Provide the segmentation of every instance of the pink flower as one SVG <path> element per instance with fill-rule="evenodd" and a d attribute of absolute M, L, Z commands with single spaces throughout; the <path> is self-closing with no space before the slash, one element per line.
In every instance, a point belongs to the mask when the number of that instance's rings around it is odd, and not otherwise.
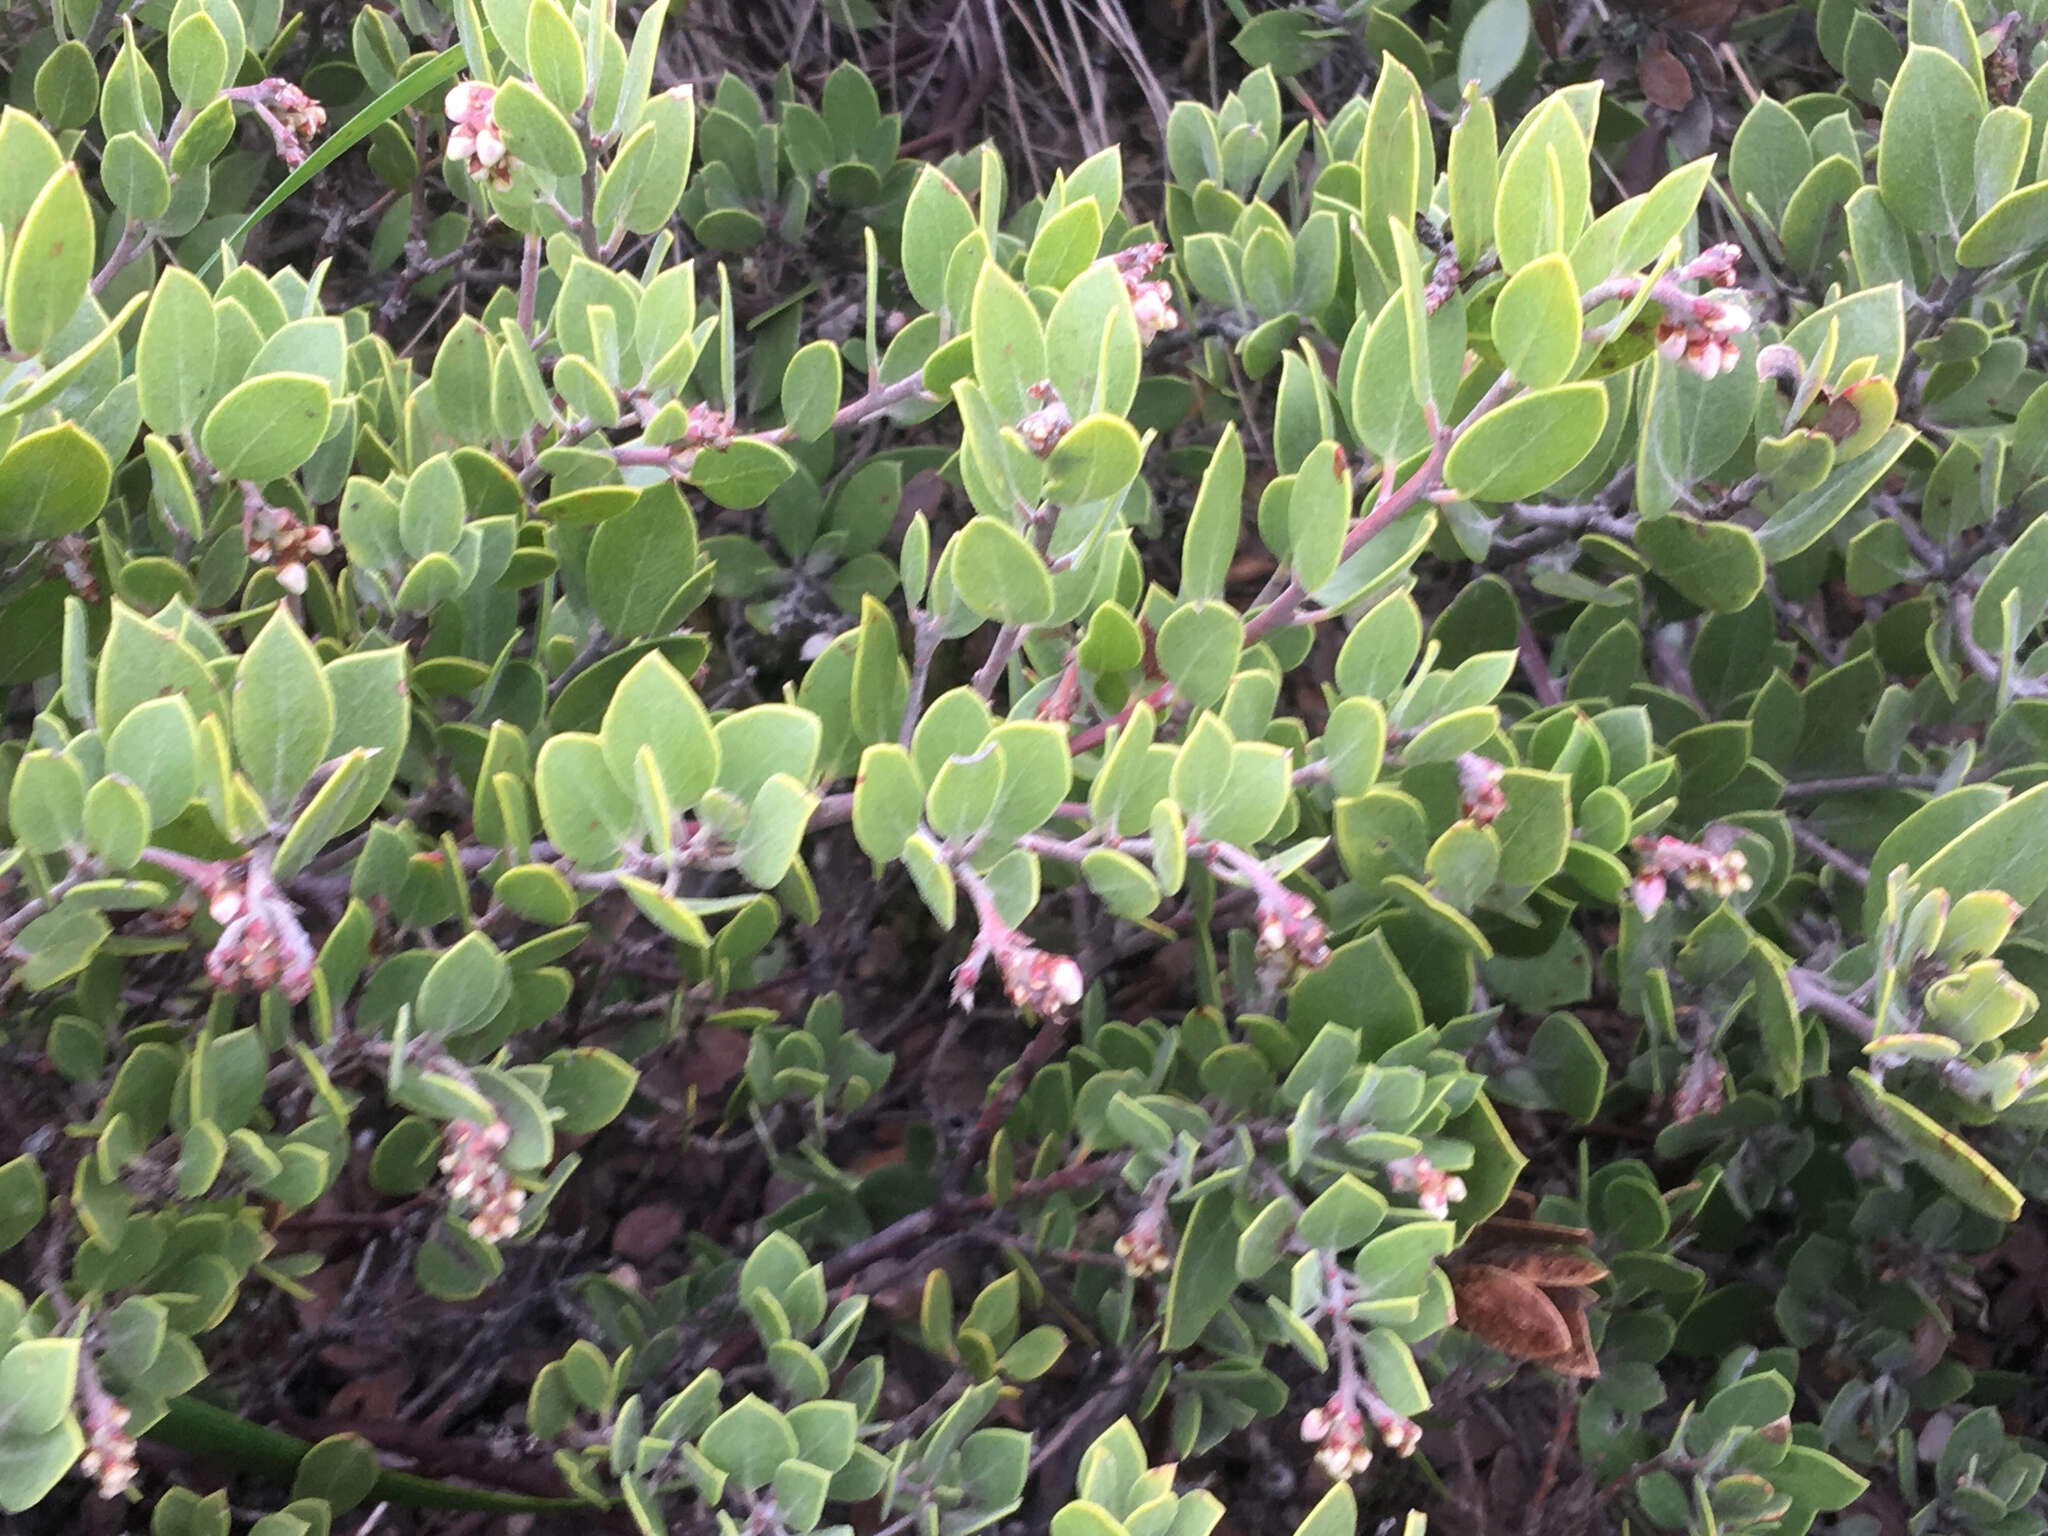
<path fill-rule="evenodd" d="M 444 112 L 452 125 L 446 153 L 463 162 L 472 179 L 487 180 L 500 190 L 510 186 L 517 163 L 509 154 L 493 114 L 495 88 L 474 80 L 457 83 L 444 97 Z"/>
<path fill-rule="evenodd" d="M 1007 993 L 1015 1007 L 1028 1008 L 1047 1018 L 1058 1018 L 1080 1001 L 1085 989 L 1085 978 L 1074 959 L 1020 944 L 999 950 L 997 957 L 1003 973 Z"/>
<path fill-rule="evenodd" d="M 80 1461 L 81 1470 L 98 1481 L 100 1497 L 115 1499 L 132 1485 L 138 1470 L 135 1440 L 124 1429 L 131 1415 L 129 1408 L 101 1390 L 88 1394 L 86 1421 L 88 1446 Z"/>
<path fill-rule="evenodd" d="M 1302 1417 L 1301 1434 L 1304 1442 L 1321 1445 L 1315 1459 L 1333 1480 L 1340 1482 L 1364 1473 L 1371 1466 L 1372 1454 L 1365 1441 L 1363 1415 L 1337 1394 L 1321 1407 L 1311 1409 Z"/>
<path fill-rule="evenodd" d="M 1753 318 L 1740 293 L 1719 297 L 1690 295 L 1660 286 L 1657 294 L 1666 309 L 1657 329 L 1657 350 L 1669 361 L 1683 364 L 1701 377 L 1711 379 L 1733 370 L 1740 357 L 1739 337 L 1752 328 Z"/>
<path fill-rule="evenodd" d="M 1642 864 L 1631 885 L 1631 895 L 1639 911 L 1647 918 L 1654 914 L 1668 893 L 1668 881 L 1676 877 L 1688 891 L 1711 891 L 1723 900 L 1753 887 L 1744 855 L 1733 846 L 1734 833 L 1729 828 L 1715 827 L 1697 844 L 1669 836 L 1636 839 L 1636 848 Z"/>
<path fill-rule="evenodd" d="M 1489 824 L 1505 810 L 1505 798 L 1499 786 L 1505 770 L 1501 764 L 1471 753 L 1460 754 L 1457 763 L 1462 810 L 1466 818 L 1481 826 Z"/>
<path fill-rule="evenodd" d="M 1390 1186 L 1398 1193 L 1417 1193 L 1420 1207 L 1433 1218 L 1441 1220 L 1447 1216 L 1451 1205 L 1466 1198 L 1467 1188 L 1460 1177 L 1439 1171 L 1424 1157 L 1419 1155 L 1395 1160 L 1387 1164 Z"/>
<path fill-rule="evenodd" d="M 500 1119 L 486 1126 L 458 1120 L 449 1125 L 444 1135 L 449 1149 L 440 1160 L 441 1171 L 448 1176 L 449 1197 L 455 1206 L 469 1211 L 468 1230 L 479 1240 L 493 1245 L 517 1234 L 526 1193 L 514 1184 L 498 1158 L 510 1140 L 510 1127 Z"/>
<path fill-rule="evenodd" d="M 1120 251 L 1112 258 L 1130 298 L 1142 345 L 1148 345 L 1159 333 L 1178 328 L 1182 319 L 1173 306 L 1171 285 L 1163 281 L 1145 280 L 1167 250 L 1163 243 L 1151 242 Z"/>
<path fill-rule="evenodd" d="M 318 522 L 305 522 L 285 508 L 262 506 L 248 520 L 252 537 L 247 547 L 250 558 L 260 564 L 273 564 L 280 584 L 296 596 L 304 593 L 307 583 L 306 566 L 315 558 L 327 555 L 335 548 L 332 531 Z"/>
<path fill-rule="evenodd" d="M 1039 406 L 1019 421 L 1018 430 L 1031 452 L 1040 459 L 1047 456 L 1072 427 L 1071 415 L 1050 381 L 1042 381 L 1028 388 L 1027 395 Z"/>
<path fill-rule="evenodd" d="M 1166 1271 L 1171 1263 L 1164 1242 L 1164 1209 L 1149 1202 L 1124 1234 L 1118 1237 L 1113 1247 L 1131 1277 L 1141 1279 Z"/>
<path fill-rule="evenodd" d="M 326 114 L 323 106 L 296 85 L 282 82 L 277 88 L 274 98 L 274 109 L 285 126 L 303 140 L 310 141 L 324 129 Z"/>
<path fill-rule="evenodd" d="M 1329 961 L 1328 930 L 1307 897 L 1282 889 L 1260 904 L 1258 911 L 1257 953 L 1261 960 L 1285 962 L 1285 969 L 1319 969 Z"/>
<path fill-rule="evenodd" d="M 1375 1430 L 1380 1434 L 1384 1444 L 1398 1455 L 1406 1458 L 1418 1447 L 1422 1433 L 1420 1427 L 1411 1420 L 1393 1410 L 1375 1397 L 1368 1397 L 1367 1409 Z"/>
<path fill-rule="evenodd" d="M 459 124 L 484 117 L 490 113 L 494 96 L 494 87 L 473 80 L 461 81 L 450 89 L 444 99 L 444 114 L 450 122 Z"/>

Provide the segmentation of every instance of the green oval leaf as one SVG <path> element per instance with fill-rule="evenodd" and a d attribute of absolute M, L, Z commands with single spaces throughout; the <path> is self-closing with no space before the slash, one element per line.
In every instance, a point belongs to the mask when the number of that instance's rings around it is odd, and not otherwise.
<path fill-rule="evenodd" d="M 1606 421 L 1609 397 L 1599 383 L 1582 382 L 1553 387 L 1514 398 L 1482 417 L 1453 444 L 1445 461 L 1445 482 L 1473 500 L 1502 501 L 1531 497 L 1548 488 L 1586 457 L 1600 437 Z"/>

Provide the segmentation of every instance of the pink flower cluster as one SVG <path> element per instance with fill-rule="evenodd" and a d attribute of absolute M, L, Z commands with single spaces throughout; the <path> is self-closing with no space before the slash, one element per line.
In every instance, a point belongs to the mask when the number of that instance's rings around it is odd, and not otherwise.
<path fill-rule="evenodd" d="M 1678 288 L 1675 279 L 1701 280 L 1720 290 L 1733 290 L 1741 248 L 1737 244 L 1725 243 L 1711 247 L 1652 289 L 1664 312 L 1657 329 L 1656 346 L 1665 358 L 1684 365 L 1703 378 L 1713 379 L 1732 370 L 1739 359 L 1739 336 L 1752 328 L 1753 318 L 1739 291 L 1697 296 Z"/>
<path fill-rule="evenodd" d="M 1344 1481 L 1368 1471 L 1372 1460 L 1372 1451 L 1366 1442 L 1364 1414 L 1339 1394 L 1332 1397 L 1325 1405 L 1310 1409 L 1302 1418 L 1301 1435 L 1305 1443 L 1320 1444 L 1315 1459 L 1334 1481 Z"/>
<path fill-rule="evenodd" d="M 124 1428 L 131 1417 L 128 1407 L 100 1390 L 88 1393 L 85 1420 L 88 1444 L 80 1462 L 81 1470 L 97 1481 L 100 1497 L 110 1499 L 117 1497 L 131 1486 L 138 1472 L 136 1441 Z"/>
<path fill-rule="evenodd" d="M 734 437 L 735 425 L 732 415 L 707 403 L 699 403 L 690 407 L 687 413 L 684 434 L 678 446 L 684 449 L 706 449 L 717 451 L 730 447 Z"/>
<path fill-rule="evenodd" d="M 261 992 L 280 985 L 292 1003 L 303 1001 L 313 987 L 316 954 L 289 903 L 266 878 L 241 884 L 225 874 L 207 890 L 210 914 L 224 929 L 205 960 L 209 979 L 224 992 L 244 988 Z"/>
<path fill-rule="evenodd" d="M 1029 450 L 1040 459 L 1047 457 L 1072 426 L 1072 416 L 1049 379 L 1030 386 L 1025 393 L 1038 407 L 1024 416 L 1018 425 L 1018 430 Z"/>
<path fill-rule="evenodd" d="M 1159 334 L 1179 327 L 1182 319 L 1172 303 L 1173 295 L 1170 284 L 1162 280 L 1148 280 L 1150 273 L 1166 253 L 1166 246 L 1159 242 L 1149 242 L 1118 252 L 1113 258 L 1131 301 L 1138 328 L 1141 346 L 1148 345 Z"/>
<path fill-rule="evenodd" d="M 1263 898 L 1256 913 L 1258 925 L 1256 952 L 1262 964 L 1270 962 L 1291 973 L 1294 969 L 1318 970 L 1329 961 L 1328 931 L 1311 901 L 1298 893 L 1280 889 Z"/>
<path fill-rule="evenodd" d="M 479 1240 L 493 1245 L 516 1234 L 526 1193 L 511 1182 L 499 1159 L 510 1138 L 510 1128 L 502 1119 L 485 1126 L 458 1120 L 449 1125 L 444 1135 L 449 1148 L 440 1161 L 441 1171 L 448 1176 L 449 1195 L 454 1205 L 469 1212 L 468 1229 Z"/>
<path fill-rule="evenodd" d="M 314 559 L 331 553 L 335 546 L 332 531 L 320 523 L 303 521 L 286 508 L 264 506 L 253 516 L 248 554 L 256 563 L 274 565 L 279 584 L 295 595 L 303 594 L 308 582 L 306 567 Z"/>
<path fill-rule="evenodd" d="M 1736 835 L 1731 828 L 1711 827 L 1698 845 L 1670 836 L 1636 839 L 1635 846 L 1641 863 L 1630 889 L 1632 900 L 1645 919 L 1655 914 L 1668 895 L 1668 882 L 1675 878 L 1689 891 L 1709 891 L 1724 900 L 1752 887 L 1745 856 L 1732 846 Z"/>
<path fill-rule="evenodd" d="M 1452 1204 L 1463 1200 L 1467 1194 L 1466 1186 L 1460 1177 L 1437 1170 L 1427 1158 L 1419 1155 L 1395 1160 L 1386 1165 L 1391 1186 L 1396 1193 L 1416 1193 L 1421 1208 L 1432 1217 L 1440 1220 L 1446 1217 Z"/>
<path fill-rule="evenodd" d="M 271 104 L 280 121 L 299 140 L 309 142 L 323 131 L 326 119 L 324 107 L 297 85 L 282 80 L 270 82 L 274 87 Z"/>
<path fill-rule="evenodd" d="M 1462 811 L 1466 818 L 1481 826 L 1491 824 L 1505 809 L 1505 798 L 1499 787 L 1504 771 L 1503 765 L 1470 752 L 1458 756 L 1457 765 Z"/>
<path fill-rule="evenodd" d="M 275 151 L 288 167 L 296 168 L 305 161 L 311 141 L 325 128 L 325 108 L 295 83 L 271 76 L 249 86 L 232 88 L 223 93 L 228 99 L 248 105 L 271 134 Z"/>
<path fill-rule="evenodd" d="M 1712 379 L 1733 370 L 1739 359 L 1739 335 L 1751 328 L 1752 318 L 1746 306 L 1736 298 L 1718 299 L 1708 297 L 1695 300 L 1688 315 L 1676 316 L 1669 310 L 1657 329 L 1657 348 L 1662 355 L 1673 362 L 1680 362 L 1702 377 Z"/>
<path fill-rule="evenodd" d="M 1301 1432 L 1304 1442 L 1322 1445 L 1315 1458 L 1333 1480 L 1342 1481 L 1367 1471 L 1373 1455 L 1366 1443 L 1365 1424 L 1368 1418 L 1385 1447 L 1406 1458 L 1419 1446 L 1422 1430 L 1411 1420 L 1393 1410 L 1360 1385 L 1360 1393 L 1364 1398 L 1364 1412 L 1341 1389 L 1323 1405 L 1311 1409 L 1303 1416 Z"/>
<path fill-rule="evenodd" d="M 1113 1246 L 1116 1256 L 1123 1261 L 1127 1273 L 1134 1278 L 1144 1278 L 1165 1272 L 1171 1265 L 1164 1241 L 1165 1215 L 1163 1204 L 1149 1201 L 1126 1232 L 1117 1239 Z"/>
<path fill-rule="evenodd" d="M 1050 953 L 1028 945 L 1004 947 L 996 955 L 1003 974 L 1007 995 L 1016 1007 L 1027 1008 L 1047 1018 L 1057 1018 L 1079 1002 L 1085 990 L 1085 977 L 1072 957 Z"/>
<path fill-rule="evenodd" d="M 468 175 L 477 180 L 487 179 L 500 190 L 510 187 L 517 163 L 507 150 L 493 111 L 495 88 L 474 80 L 457 83 L 444 98 L 444 112 L 452 126 L 447 145 L 447 155 L 464 162 Z"/>

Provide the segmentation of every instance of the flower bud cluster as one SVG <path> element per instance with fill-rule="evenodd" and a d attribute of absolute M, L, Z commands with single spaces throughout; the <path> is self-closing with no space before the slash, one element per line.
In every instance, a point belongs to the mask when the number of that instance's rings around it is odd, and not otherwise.
<path fill-rule="evenodd" d="M 296 84 L 278 77 L 269 77 L 246 87 L 234 87 L 223 93 L 229 99 L 249 105 L 271 134 L 276 154 L 289 168 L 297 168 L 305 161 L 311 141 L 324 130 L 327 115 L 323 106 Z"/>
<path fill-rule="evenodd" d="M 464 81 L 451 88 L 444 100 L 444 112 L 451 125 L 447 148 L 448 155 L 463 162 L 470 177 L 480 180 L 487 179 L 500 190 L 510 187 L 518 163 L 509 154 L 493 112 L 495 88 L 474 80 Z"/>
<path fill-rule="evenodd" d="M 307 565 L 316 558 L 331 554 L 336 544 L 331 530 L 317 522 L 303 521 L 286 508 L 262 506 L 252 520 L 252 538 L 247 548 L 250 558 L 260 564 L 273 564 L 279 584 L 295 596 L 304 593 L 307 583 Z"/>
<path fill-rule="evenodd" d="M 1345 1481 L 1369 1470 L 1373 1454 L 1366 1442 L 1364 1415 L 1340 1394 L 1332 1396 L 1326 1405 L 1310 1409 L 1302 1418 L 1301 1435 L 1306 1443 L 1320 1445 L 1315 1459 L 1334 1481 Z"/>
<path fill-rule="evenodd" d="M 1732 371 L 1740 358 L 1739 336 L 1751 328 L 1753 319 L 1746 305 L 1737 297 L 1714 298 L 1710 296 L 1694 299 L 1683 309 L 1668 306 L 1657 330 L 1657 350 L 1668 360 L 1681 363 L 1703 378 L 1711 379 Z"/>
<path fill-rule="evenodd" d="M 1071 428 L 1072 417 L 1051 381 L 1042 381 L 1029 387 L 1026 394 L 1038 406 L 1018 423 L 1018 430 L 1026 445 L 1033 454 L 1042 459 L 1047 457 Z"/>
<path fill-rule="evenodd" d="M 1676 877 L 1688 891 L 1709 891 L 1724 900 L 1753 887 L 1744 856 L 1739 850 L 1709 845 L 1721 841 L 1719 834 L 1711 834 L 1707 844 L 1694 844 L 1674 837 L 1638 838 L 1634 844 L 1642 864 L 1629 889 L 1636 907 L 1645 918 L 1654 915 L 1668 895 L 1668 881 Z"/>
<path fill-rule="evenodd" d="M 1263 968 L 1269 961 L 1287 972 L 1320 969 L 1330 958 L 1327 929 L 1309 898 L 1283 888 L 1262 897 L 1258 907 L 1256 952 Z"/>
<path fill-rule="evenodd" d="M 292 1003 L 303 1001 L 313 988 L 316 954 L 289 903 L 266 881 L 240 884 L 226 874 L 208 890 L 209 912 L 224 929 L 206 959 L 207 974 L 215 986 L 226 992 L 245 988 L 259 993 L 279 986 Z"/>
<path fill-rule="evenodd" d="M 1421 1208 L 1433 1218 L 1441 1220 L 1447 1216 L 1451 1205 L 1466 1198 L 1467 1188 L 1462 1178 L 1436 1169 L 1425 1156 L 1417 1155 L 1388 1162 L 1387 1172 L 1391 1186 L 1397 1193 L 1416 1193 Z"/>
<path fill-rule="evenodd" d="M 449 1198 L 457 1208 L 469 1211 L 468 1230 L 482 1242 L 496 1244 L 516 1234 L 526 1193 L 514 1184 L 499 1159 L 510 1138 L 510 1128 L 502 1119 L 485 1126 L 458 1120 L 450 1124 L 444 1134 L 448 1149 L 439 1163 L 448 1180 Z"/>
<path fill-rule="evenodd" d="M 324 130 L 326 115 L 324 107 L 297 85 L 282 79 L 265 82 L 273 88 L 271 105 L 279 120 L 295 138 L 307 145 Z"/>
<path fill-rule="evenodd" d="M 1163 1202 L 1150 1201 L 1133 1221 L 1127 1231 L 1114 1242 L 1113 1249 L 1131 1277 L 1141 1279 L 1165 1272 L 1171 1263 L 1164 1241 L 1165 1213 Z"/>
<path fill-rule="evenodd" d="M 1500 763 L 1471 753 L 1463 753 L 1457 758 L 1457 766 L 1462 812 L 1466 818 L 1481 826 L 1490 825 L 1505 809 L 1505 797 L 1499 786 L 1505 769 Z"/>
<path fill-rule="evenodd" d="M 1159 334 L 1179 327 L 1182 319 L 1172 303 L 1173 295 L 1171 285 L 1163 280 L 1147 280 L 1150 273 L 1167 251 L 1161 242 L 1149 242 L 1120 251 L 1113 259 L 1126 287 L 1137 323 L 1141 345 L 1148 345 Z"/>
<path fill-rule="evenodd" d="M 687 413 L 684 433 L 677 447 L 684 449 L 706 449 L 718 451 L 729 447 L 734 439 L 735 423 L 731 414 L 707 403 L 699 403 L 690 407 Z"/>
<path fill-rule="evenodd" d="M 1375 1397 L 1368 1395 L 1366 1407 L 1369 1418 L 1385 1446 L 1403 1458 L 1410 1456 L 1419 1445 L 1422 1435 L 1420 1425 L 1395 1411 Z"/>
<path fill-rule="evenodd" d="M 102 1390 L 87 1393 L 85 1420 L 87 1447 L 80 1461 L 81 1470 L 97 1481 L 100 1497 L 107 1499 L 118 1497 L 132 1485 L 138 1472 L 136 1441 L 126 1432 L 131 1410 Z"/>
<path fill-rule="evenodd" d="M 1069 956 L 1054 954 L 1020 942 L 998 948 L 997 957 L 1010 1001 L 1020 1009 L 1026 1008 L 1046 1018 L 1058 1018 L 1080 1001 L 1085 989 L 1085 979 L 1078 964 Z"/>
<path fill-rule="evenodd" d="M 1658 351 L 1670 361 L 1683 364 L 1701 377 L 1711 379 L 1731 371 L 1739 359 L 1739 336 L 1752 328 L 1753 318 L 1742 293 L 1734 291 L 1741 248 L 1735 243 L 1723 243 L 1711 247 L 1655 285 L 1652 293 L 1664 311 L 1655 336 Z M 1695 296 L 1677 285 L 1683 281 L 1700 281 L 1721 292 Z"/>

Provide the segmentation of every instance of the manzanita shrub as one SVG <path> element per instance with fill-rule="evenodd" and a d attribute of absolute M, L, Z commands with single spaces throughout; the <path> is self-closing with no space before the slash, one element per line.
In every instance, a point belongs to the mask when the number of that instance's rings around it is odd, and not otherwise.
<path fill-rule="evenodd" d="M 1961 0 L 1843 22 L 1856 93 L 1757 99 L 1731 145 L 1617 201 L 1601 171 L 1599 87 L 1559 88 L 1510 124 L 1387 56 L 1368 95 L 1292 123 L 1272 72 L 1169 117 L 1164 197 L 1107 149 L 1024 196 L 994 148 L 920 165 L 856 68 L 805 92 L 662 88 L 663 0 L 628 22 L 608 0 L 369 6 L 312 54 L 274 0 L 180 0 L 122 11 L 64 0 L 15 53 L 0 130 L 0 584 L 0 997 L 0 1508 L 66 1528 L 82 1498 L 154 1498 L 154 1532 L 226 1533 L 231 1506 L 190 1468 L 238 1473 L 270 1536 L 319 1532 L 356 1505 L 563 1513 L 661 1530 L 1206 1536 L 1226 1515 L 1203 1469 L 1253 1435 L 1303 1479 L 1298 1536 L 1419 1528 L 1480 1393 L 1544 1372 L 1566 1393 L 1549 1459 L 1598 1492 L 1572 1530 L 2041 1532 L 2038 1384 L 1985 1321 L 1978 1275 L 2048 1177 L 2040 986 L 2048 979 L 2048 391 L 2048 71 Z M 582 1337 L 532 1373 L 524 1404 L 455 1403 L 510 1459 L 411 1472 L 353 1432 L 308 1442 L 270 1427 L 260 1345 L 328 1280 L 318 1234 L 355 1219 L 383 1233 L 337 1282 L 466 1314 L 529 1286 L 571 1303 Z M 906 950 L 895 1003 L 944 1012 L 914 974 L 951 968 L 949 1049 L 1005 1063 L 954 1115 L 810 939 L 869 877 Z M 761 1170 L 635 1273 L 551 1220 L 551 1206 L 635 1146 L 685 1190 L 738 1148 Z M 341 306 L 339 270 L 288 259 L 294 211 L 367 220 L 386 301 Z M 743 1066 L 675 1086 L 704 1033 L 746 1032 Z M 342 149 L 368 164 L 371 207 L 347 209 L 318 169 Z"/>

